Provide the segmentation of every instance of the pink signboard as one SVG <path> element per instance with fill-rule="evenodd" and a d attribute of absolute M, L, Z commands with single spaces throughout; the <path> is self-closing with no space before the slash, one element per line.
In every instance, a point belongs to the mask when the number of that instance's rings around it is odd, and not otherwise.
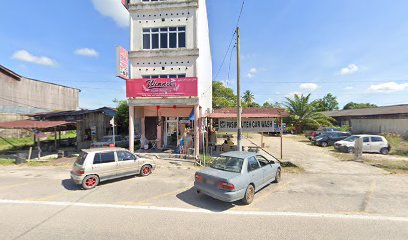
<path fill-rule="evenodd" d="M 117 68 L 116 73 L 118 78 L 119 77 L 126 80 L 129 79 L 129 62 L 128 51 L 122 47 L 121 46 L 117 46 L 116 51 L 116 56 L 117 60 L 116 61 Z"/>
<path fill-rule="evenodd" d="M 128 8 L 128 4 L 129 0 L 121 0 L 123 5 L 127 10 Z"/>
<path fill-rule="evenodd" d="M 137 97 L 167 97 L 190 96 L 198 96 L 198 81 L 196 77 L 190 78 L 168 78 L 146 79 L 131 79 L 126 82 L 126 94 L 128 98 Z"/>

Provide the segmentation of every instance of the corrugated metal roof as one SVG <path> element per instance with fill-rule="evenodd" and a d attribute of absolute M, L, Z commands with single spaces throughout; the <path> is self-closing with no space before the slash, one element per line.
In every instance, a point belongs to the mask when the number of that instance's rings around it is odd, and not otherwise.
<path fill-rule="evenodd" d="M 0 128 L 9 129 L 46 129 L 68 124 L 72 124 L 72 122 L 60 121 L 45 121 L 25 120 L 17 120 L 19 121 L 4 122 L 0 122 Z"/>
<path fill-rule="evenodd" d="M 342 110 L 333 111 L 321 112 L 324 114 L 331 117 L 336 117 L 357 116 L 368 116 L 379 115 L 400 114 L 408 114 L 408 104 L 403 104 L 401 105 L 384 106 L 380 107 L 372 108 L 354 109 Z"/>
<path fill-rule="evenodd" d="M 283 109 L 277 108 L 243 108 L 242 111 L 242 118 L 269 118 L 284 117 L 288 117 L 289 115 L 290 114 Z M 237 109 L 235 108 L 224 108 L 220 109 L 215 109 L 213 113 L 207 114 L 207 117 L 212 118 L 236 118 L 237 116 Z"/>
<path fill-rule="evenodd" d="M 87 109 L 76 111 L 68 111 L 50 112 L 46 112 L 34 114 L 29 115 L 29 116 L 37 118 L 57 117 L 70 116 L 75 116 L 82 115 L 90 113 L 99 112 L 101 112 L 109 116 L 113 114 L 110 114 L 114 112 L 116 113 L 116 109 L 108 107 L 103 107 L 101 108 L 100 108 L 92 110 L 87 110 Z"/>

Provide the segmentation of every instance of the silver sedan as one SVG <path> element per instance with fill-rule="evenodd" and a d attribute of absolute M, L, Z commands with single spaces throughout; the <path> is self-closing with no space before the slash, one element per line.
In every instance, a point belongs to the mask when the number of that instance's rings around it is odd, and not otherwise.
<path fill-rule="evenodd" d="M 241 152 L 236 151 L 223 154 L 212 163 L 210 167 L 201 170 L 196 172 L 194 186 L 198 193 L 202 193 L 225 202 L 233 202 L 238 200 L 242 200 L 244 204 L 249 204 L 253 201 L 255 193 L 267 185 L 272 182 L 279 182 L 281 177 L 281 167 L 279 163 L 271 160 L 260 154 L 249 152 Z"/>

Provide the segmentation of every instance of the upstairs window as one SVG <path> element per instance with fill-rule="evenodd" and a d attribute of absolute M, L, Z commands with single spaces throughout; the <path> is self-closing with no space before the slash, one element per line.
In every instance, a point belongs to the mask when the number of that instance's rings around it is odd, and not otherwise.
<path fill-rule="evenodd" d="M 154 49 L 158 49 L 181 48 L 186 48 L 186 27 L 166 27 L 164 28 L 147 28 L 143 29 L 143 49 L 147 50 Z"/>
<path fill-rule="evenodd" d="M 148 79 L 163 78 L 185 78 L 186 76 L 186 74 L 171 75 L 171 74 L 169 75 L 143 75 L 142 78 Z"/>

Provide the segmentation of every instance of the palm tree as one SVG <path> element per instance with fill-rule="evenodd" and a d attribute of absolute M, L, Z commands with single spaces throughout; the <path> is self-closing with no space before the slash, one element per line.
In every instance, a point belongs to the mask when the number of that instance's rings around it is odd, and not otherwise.
<path fill-rule="evenodd" d="M 315 111 L 311 103 L 309 103 L 311 94 L 306 95 L 300 94 L 302 95 L 295 94 L 292 98 L 286 97 L 286 101 L 284 104 L 289 112 L 291 116 L 290 117 L 293 124 L 296 129 L 296 132 L 300 132 L 306 128 L 316 128 L 320 126 L 332 126 L 333 119 L 321 113 Z"/>
<path fill-rule="evenodd" d="M 242 99 L 247 106 L 251 106 L 254 102 L 255 98 L 254 99 L 254 95 L 250 90 L 246 90 L 243 95 L 242 98 Z"/>

